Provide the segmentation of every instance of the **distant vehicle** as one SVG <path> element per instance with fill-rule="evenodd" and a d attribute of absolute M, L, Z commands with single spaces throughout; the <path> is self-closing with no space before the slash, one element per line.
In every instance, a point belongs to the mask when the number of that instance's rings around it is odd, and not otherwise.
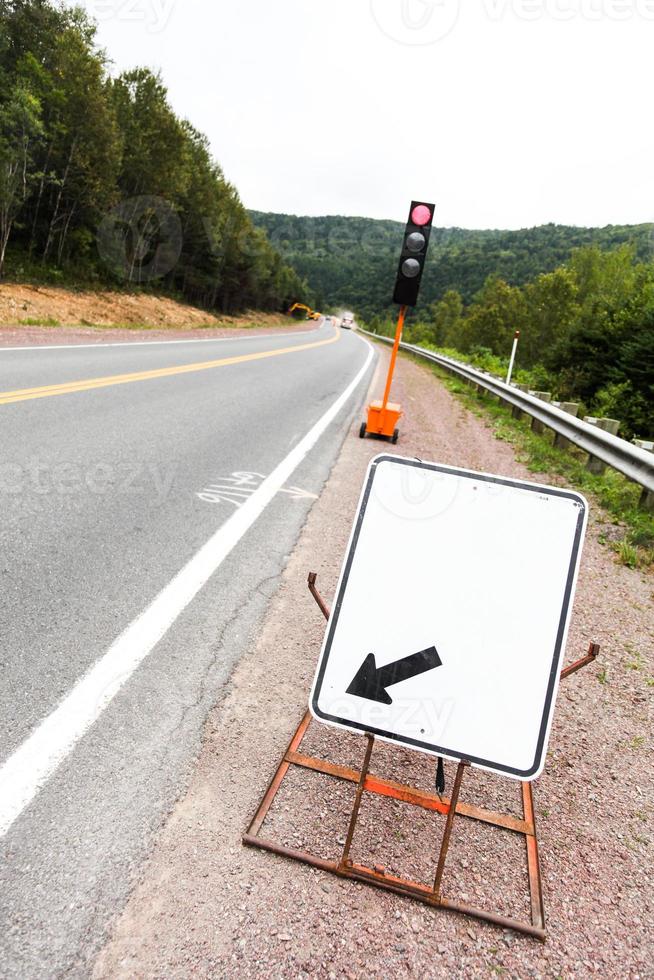
<path fill-rule="evenodd" d="M 344 313 L 341 319 L 341 327 L 345 329 L 354 329 L 354 315 L 350 313 Z"/>

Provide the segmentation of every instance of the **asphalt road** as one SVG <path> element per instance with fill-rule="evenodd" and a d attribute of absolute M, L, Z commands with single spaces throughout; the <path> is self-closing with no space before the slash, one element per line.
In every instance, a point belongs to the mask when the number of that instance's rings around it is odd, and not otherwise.
<path fill-rule="evenodd" d="M 203 722 L 240 655 L 247 649 L 313 500 L 319 493 L 354 413 L 359 411 L 372 367 L 369 346 L 356 335 L 324 326 L 305 334 L 220 341 L 0 351 L 1 501 L 0 718 L 0 977 L 86 976 L 114 914 L 121 908 L 164 817 L 183 789 L 201 738 Z M 361 373 L 359 381 L 340 406 L 328 411 Z"/>

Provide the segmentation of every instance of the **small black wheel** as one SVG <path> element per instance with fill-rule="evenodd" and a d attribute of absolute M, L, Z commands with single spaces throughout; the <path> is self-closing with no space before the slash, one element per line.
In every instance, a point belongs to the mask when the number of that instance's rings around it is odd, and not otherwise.
<path fill-rule="evenodd" d="M 399 429 L 395 428 L 391 441 L 393 445 L 397 444 L 399 437 Z"/>
<path fill-rule="evenodd" d="M 363 422 L 360 428 L 359 432 L 359 436 L 361 439 L 365 438 L 366 432 L 366 422 Z"/>

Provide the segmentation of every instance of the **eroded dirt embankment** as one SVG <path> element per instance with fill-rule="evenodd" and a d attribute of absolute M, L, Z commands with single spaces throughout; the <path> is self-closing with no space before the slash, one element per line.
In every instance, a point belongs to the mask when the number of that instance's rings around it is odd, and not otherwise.
<path fill-rule="evenodd" d="M 253 311 L 237 316 L 215 316 L 205 310 L 176 301 L 169 297 L 136 292 L 73 290 L 56 287 L 2 283 L 0 287 L 0 347 L 65 343 L 123 341 L 143 339 L 140 335 L 146 332 L 149 340 L 202 337 L 236 336 L 251 329 L 294 330 L 310 329 L 313 324 L 295 321 L 280 315 Z"/>

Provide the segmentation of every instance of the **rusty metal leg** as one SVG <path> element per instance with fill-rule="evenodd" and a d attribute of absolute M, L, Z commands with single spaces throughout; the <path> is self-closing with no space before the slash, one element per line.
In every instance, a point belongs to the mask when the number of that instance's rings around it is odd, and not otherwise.
<path fill-rule="evenodd" d="M 560 679 L 562 680 L 589 664 L 594 662 L 598 656 L 600 651 L 600 645 L 591 641 L 589 646 L 589 650 L 587 655 L 561 670 Z"/>
<path fill-rule="evenodd" d="M 326 620 L 329 620 L 330 615 L 330 611 L 316 587 L 317 573 L 311 572 L 308 576 L 308 586 L 311 593 Z"/>
<path fill-rule="evenodd" d="M 271 805 L 291 764 L 287 759 L 288 755 L 297 751 L 308 728 L 311 720 L 311 714 L 307 711 L 292 738 L 286 753 L 271 781 L 258 809 L 245 835 L 255 837 L 259 832 Z"/>
<path fill-rule="evenodd" d="M 531 916 L 533 925 L 540 930 L 545 928 L 545 917 L 540 870 L 540 866 L 535 821 L 532 786 L 531 782 L 523 782 L 522 786 L 523 808 L 525 821 L 530 828 L 530 832 L 525 834 L 531 908 Z"/>
<path fill-rule="evenodd" d="M 434 885 L 434 894 L 437 900 L 440 900 L 441 884 L 455 815 L 464 771 L 468 763 L 462 760 L 458 765 L 446 820 L 446 824 L 441 846 Z"/>
<path fill-rule="evenodd" d="M 369 768 L 370 760 L 375 741 L 374 736 L 367 734 L 368 743 L 358 783 L 344 849 L 339 865 L 339 869 L 345 869 L 349 862 L 349 854 L 359 812 L 363 794 L 365 783 Z"/>

